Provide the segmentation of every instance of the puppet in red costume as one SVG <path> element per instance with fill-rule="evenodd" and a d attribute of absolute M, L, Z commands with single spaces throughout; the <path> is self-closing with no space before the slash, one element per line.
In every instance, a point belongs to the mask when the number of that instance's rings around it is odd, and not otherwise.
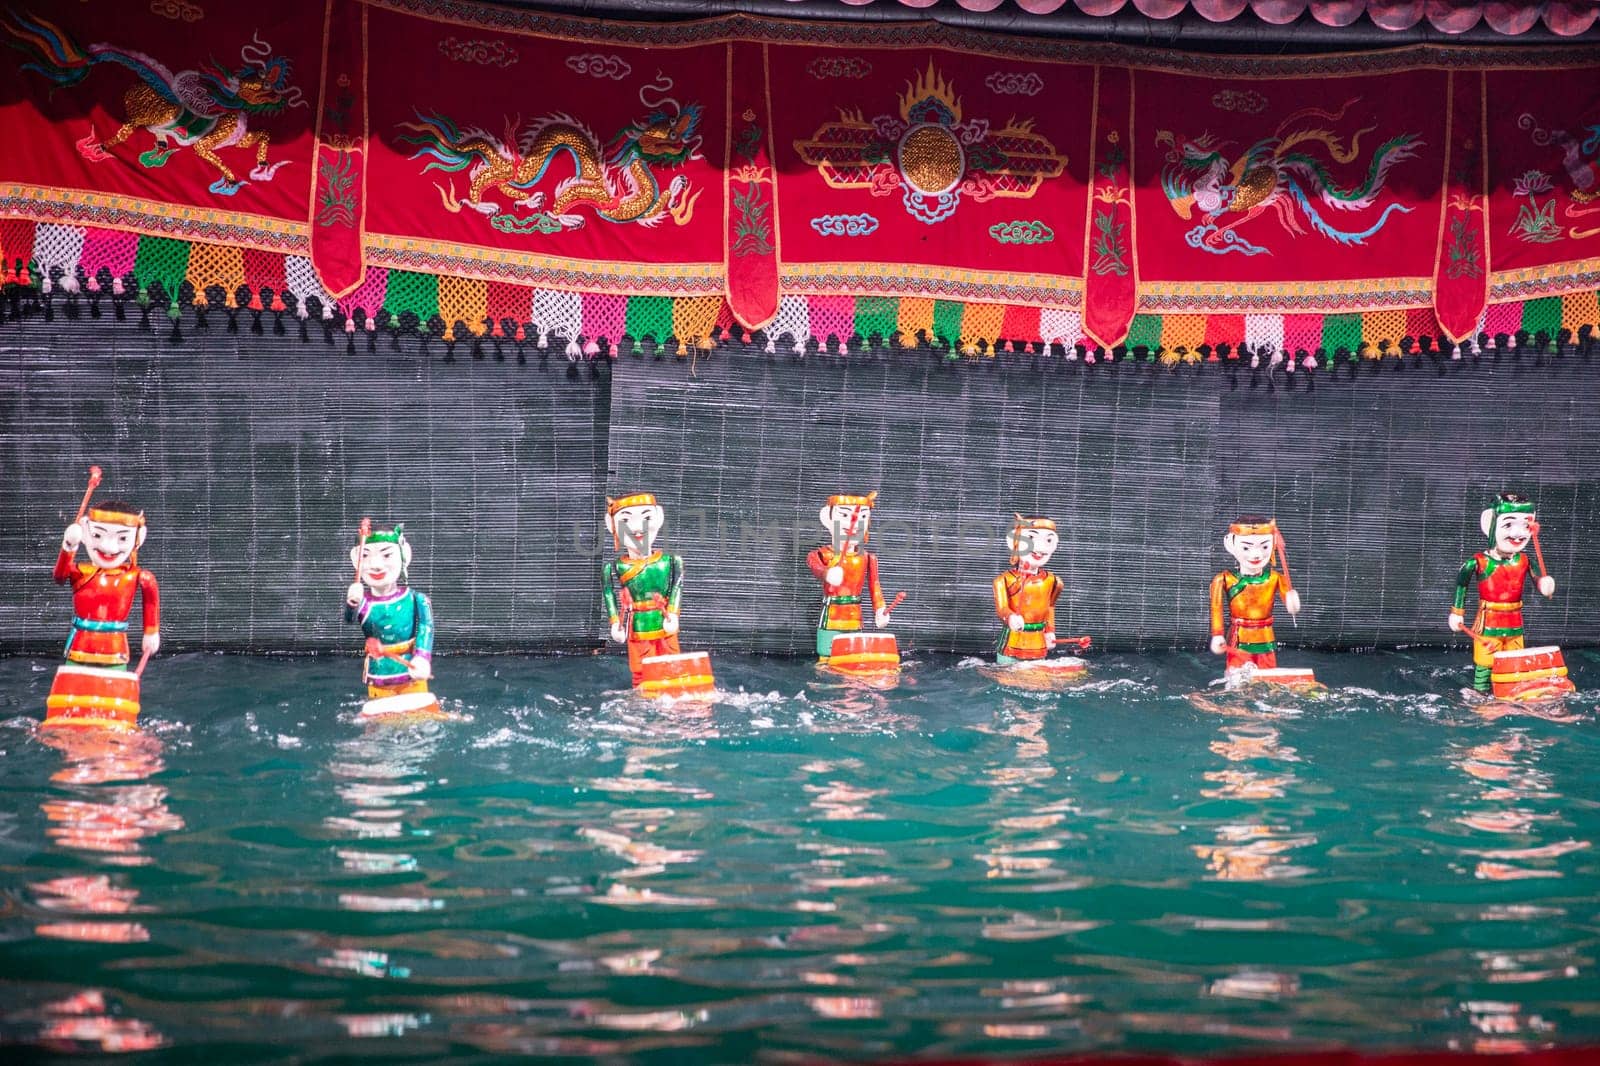
<path fill-rule="evenodd" d="M 159 648 L 159 592 L 155 576 L 138 565 L 137 554 L 146 537 L 147 529 L 144 514 L 121 502 L 105 502 L 94 507 L 65 530 L 53 577 L 57 584 L 71 584 L 74 609 L 73 628 L 65 646 L 65 658 L 75 664 L 125 670 L 131 657 L 127 632 L 136 594 L 142 594 L 143 653 L 154 654 Z M 88 561 L 76 562 L 76 551 L 82 545 Z"/>

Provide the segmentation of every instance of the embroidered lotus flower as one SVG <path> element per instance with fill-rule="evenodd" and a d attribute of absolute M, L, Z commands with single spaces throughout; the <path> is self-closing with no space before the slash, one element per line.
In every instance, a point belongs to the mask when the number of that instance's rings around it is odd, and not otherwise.
<path fill-rule="evenodd" d="M 1529 170 L 1514 180 L 1513 192 L 1514 196 L 1525 196 L 1530 197 L 1536 194 L 1550 191 L 1552 187 L 1550 177 L 1540 170 Z"/>

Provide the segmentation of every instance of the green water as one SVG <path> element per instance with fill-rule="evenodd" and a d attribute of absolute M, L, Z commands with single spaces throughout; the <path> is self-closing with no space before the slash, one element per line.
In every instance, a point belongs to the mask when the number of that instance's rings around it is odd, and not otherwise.
<path fill-rule="evenodd" d="M 1464 656 L 1398 654 L 1294 657 L 1333 686 L 1326 697 L 1217 695 L 1196 706 L 1216 661 L 1203 655 L 1096 657 L 1091 684 L 1057 694 L 1013 691 L 956 658 L 913 662 L 892 691 L 846 686 L 799 662 L 717 657 L 719 681 L 736 694 L 709 708 L 649 706 L 618 689 L 626 673 L 618 659 L 440 658 L 437 688 L 464 720 L 366 732 L 355 720 L 355 659 L 158 658 L 145 684 L 146 732 L 126 742 L 49 746 L 36 729 L 54 663 L 0 660 L 0 1040 L 94 1054 L 154 1047 L 154 1061 L 537 1055 L 694 1064 L 1101 1050 L 1208 1051 L 1336 1045 L 1513 1048 L 1600 1041 L 1595 700 L 1578 697 L 1556 718 L 1474 711 L 1458 698 Z M 1569 655 L 1579 687 L 1600 686 L 1600 656 Z"/>

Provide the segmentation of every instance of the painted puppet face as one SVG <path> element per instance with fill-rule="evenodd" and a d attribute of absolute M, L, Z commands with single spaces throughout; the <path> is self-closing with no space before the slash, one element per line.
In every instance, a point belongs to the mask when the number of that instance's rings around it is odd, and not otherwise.
<path fill-rule="evenodd" d="M 89 519 L 84 522 L 84 544 L 90 561 L 97 567 L 109 569 L 124 565 L 144 541 L 146 533 L 145 527 Z"/>
<path fill-rule="evenodd" d="M 1531 539 L 1533 522 L 1536 516 L 1528 513 L 1514 513 L 1501 515 L 1495 520 L 1493 536 L 1496 549 L 1503 554 L 1511 555 L 1522 551 L 1528 546 Z"/>
<path fill-rule="evenodd" d="M 824 528 L 828 530 L 835 544 L 841 544 L 847 541 L 853 544 L 860 544 L 866 539 L 872 509 L 868 506 L 852 505 L 825 506 L 819 512 L 819 519 Z"/>
<path fill-rule="evenodd" d="M 644 504 L 622 508 L 606 519 L 608 530 L 612 532 L 627 555 L 635 557 L 646 557 L 652 552 L 654 543 L 664 524 L 664 510 L 661 506 Z"/>
<path fill-rule="evenodd" d="M 1008 535 L 1007 540 L 1008 547 L 1017 557 L 1019 566 L 1035 570 L 1041 569 L 1049 560 L 1060 543 L 1057 531 L 1046 529 L 1024 529 Z"/>
<path fill-rule="evenodd" d="M 1269 534 L 1236 535 L 1230 533 L 1224 537 L 1224 547 L 1238 563 L 1242 573 L 1254 575 L 1262 572 L 1271 559 L 1275 539 Z"/>
<path fill-rule="evenodd" d="M 361 581 L 376 592 L 383 593 L 395 587 L 411 559 L 410 544 L 401 545 L 389 542 L 369 542 L 351 550 L 352 562 L 358 567 Z"/>

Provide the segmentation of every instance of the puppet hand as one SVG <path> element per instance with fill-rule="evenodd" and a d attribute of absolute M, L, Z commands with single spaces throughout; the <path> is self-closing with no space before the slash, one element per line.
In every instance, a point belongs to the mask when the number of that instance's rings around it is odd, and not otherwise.
<path fill-rule="evenodd" d="M 1297 615 L 1301 608 L 1301 602 L 1297 591 L 1292 589 L 1285 594 L 1285 607 L 1289 614 L 1293 615 Z"/>
<path fill-rule="evenodd" d="M 877 628 L 881 629 L 886 628 L 889 623 L 890 617 L 890 612 L 886 609 L 880 609 L 875 612 L 874 620 Z"/>
<path fill-rule="evenodd" d="M 679 629 L 679 618 L 677 612 L 669 611 L 664 614 L 662 627 L 664 632 L 668 635 L 674 635 L 678 633 Z"/>
<path fill-rule="evenodd" d="M 1223 654 L 1226 650 L 1226 642 L 1223 636 L 1218 635 L 1211 638 L 1210 645 L 1210 649 L 1213 654 Z"/>
<path fill-rule="evenodd" d="M 432 675 L 430 659 L 416 655 L 408 664 L 408 672 L 413 679 L 424 681 L 429 680 Z"/>
<path fill-rule="evenodd" d="M 1054 632 L 1047 631 L 1044 638 L 1046 650 L 1053 650 L 1057 645 L 1057 638 Z"/>
<path fill-rule="evenodd" d="M 159 652 L 160 644 L 160 637 L 158 632 L 148 632 L 143 635 L 141 647 L 141 652 L 150 654 L 152 656 Z"/>
<path fill-rule="evenodd" d="M 83 537 L 83 527 L 76 522 L 65 528 L 62 540 L 62 550 L 70 552 L 75 551 L 82 541 Z"/>
<path fill-rule="evenodd" d="M 619 620 L 611 624 L 610 629 L 610 637 L 613 642 L 620 644 L 626 643 L 627 637 L 627 631 L 624 623 Z"/>
<path fill-rule="evenodd" d="M 1548 598 L 1553 597 L 1555 590 L 1555 581 L 1553 577 L 1549 575 L 1544 575 L 1539 580 L 1538 588 L 1541 594 Z"/>
<path fill-rule="evenodd" d="M 1454 612 L 1449 615 L 1448 627 L 1453 632 L 1461 632 L 1464 627 L 1464 620 L 1462 615 Z"/>
<path fill-rule="evenodd" d="M 356 608 L 360 606 L 364 595 L 364 587 L 361 582 L 357 581 L 350 584 L 347 590 L 346 601 L 347 607 Z"/>
<path fill-rule="evenodd" d="M 843 584 L 844 578 L 844 571 L 842 567 L 836 565 L 831 567 L 826 571 L 825 578 L 826 584 L 830 587 L 837 587 Z"/>
<path fill-rule="evenodd" d="M 1018 613 L 1013 612 L 1008 615 L 1007 624 L 1011 631 L 1021 631 L 1025 623 L 1023 617 Z"/>

